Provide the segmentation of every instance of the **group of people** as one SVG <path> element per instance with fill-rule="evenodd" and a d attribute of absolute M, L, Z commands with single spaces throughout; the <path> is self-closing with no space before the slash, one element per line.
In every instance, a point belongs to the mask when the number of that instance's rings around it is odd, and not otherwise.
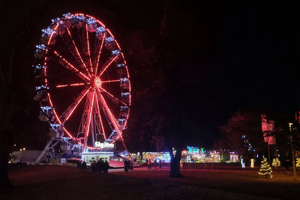
<path fill-rule="evenodd" d="M 124 163 L 124 171 L 126 171 L 127 173 L 128 169 L 134 170 L 133 169 L 133 163 L 131 161 L 127 160 L 125 160 Z"/>
<path fill-rule="evenodd" d="M 91 168 L 90 166 L 91 171 L 97 171 L 103 173 L 107 173 L 109 168 L 109 163 L 106 161 L 102 161 L 104 160 L 100 159 L 96 162 L 97 161 L 92 161 L 91 164 Z M 81 164 L 80 161 L 77 165 L 78 168 L 87 169 L 87 165 L 85 161 L 84 160 Z"/>
<path fill-rule="evenodd" d="M 159 164 L 159 168 L 162 168 L 162 162 L 160 159 L 158 163 L 156 158 L 154 161 L 154 165 L 156 169 L 157 164 Z M 150 158 L 147 162 L 148 166 L 148 170 L 151 170 L 151 160 Z"/>
<path fill-rule="evenodd" d="M 101 173 L 107 173 L 109 168 L 109 164 L 108 161 L 104 161 L 101 159 L 100 159 L 96 162 L 97 161 L 93 161 L 91 164 L 91 170 L 93 171 L 97 171 Z"/>
<path fill-rule="evenodd" d="M 78 169 L 79 168 L 86 169 L 87 167 L 86 162 L 84 161 L 81 162 L 83 163 L 79 162 L 77 164 Z"/>

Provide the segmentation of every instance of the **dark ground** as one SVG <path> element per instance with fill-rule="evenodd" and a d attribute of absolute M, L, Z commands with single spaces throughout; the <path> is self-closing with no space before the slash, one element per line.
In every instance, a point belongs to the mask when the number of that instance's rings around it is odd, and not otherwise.
<path fill-rule="evenodd" d="M 263 177 L 258 175 L 259 168 L 249 169 L 234 168 L 230 169 L 183 169 L 182 173 L 186 178 L 168 178 L 169 169 L 165 168 L 161 169 L 154 169 L 148 171 L 146 167 L 136 168 L 125 173 L 122 169 L 109 170 L 109 174 L 103 174 L 75 168 L 62 166 L 21 166 L 9 170 L 9 177 L 15 186 L 12 190 L 1 191 L 0 196 L 0 200 L 13 199 L 73 199 L 182 199 L 268 199 L 299 199 L 299 194 L 300 184 L 299 180 L 295 181 L 292 172 L 286 172 L 282 167 L 278 170 L 274 170 L 272 179 Z M 300 174 L 298 171 L 298 178 Z"/>

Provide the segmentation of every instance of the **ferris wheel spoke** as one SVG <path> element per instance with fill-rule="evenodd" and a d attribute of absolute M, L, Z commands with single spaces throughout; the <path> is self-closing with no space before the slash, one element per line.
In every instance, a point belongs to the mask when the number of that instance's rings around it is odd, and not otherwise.
<path fill-rule="evenodd" d="M 95 111 L 94 110 L 95 116 L 95 121 L 94 119 L 97 128 L 99 129 L 97 130 L 101 130 L 101 132 L 104 138 L 105 141 L 106 139 L 106 135 L 104 127 L 102 118 L 100 112 L 99 101 L 97 97 L 96 95 L 94 107 Z"/>
<path fill-rule="evenodd" d="M 103 88 L 101 87 L 99 92 L 102 93 L 100 92 L 104 92 L 109 99 L 117 105 L 121 103 L 122 104 L 126 106 L 127 106 L 129 105 L 124 102 L 120 100 L 110 93 Z"/>
<path fill-rule="evenodd" d="M 82 100 L 86 95 L 88 93 L 89 89 L 85 89 L 85 91 L 84 89 L 78 97 L 77 95 L 77 97 L 74 101 L 62 114 L 59 118 L 61 119 L 62 124 L 64 124 L 71 116 L 75 110 Z"/>
<path fill-rule="evenodd" d="M 99 46 L 99 49 L 97 48 L 94 49 L 98 52 L 95 52 L 95 55 L 97 55 L 97 58 L 94 65 L 95 67 L 95 77 L 97 74 L 98 68 L 101 54 L 103 47 L 106 36 L 106 34 L 105 32 L 101 41 L 101 45 L 97 45 Z"/>
<path fill-rule="evenodd" d="M 117 80 L 113 80 L 101 81 L 101 83 L 109 83 L 116 82 L 120 82 L 120 79 L 115 79 Z"/>
<path fill-rule="evenodd" d="M 59 64 L 63 66 L 67 69 L 73 72 L 82 79 L 86 81 L 90 81 L 90 78 L 80 71 L 75 67 L 68 61 L 60 55 L 57 51 L 53 51 L 53 52 L 55 56 L 51 56 L 51 58 L 58 62 Z"/>
<path fill-rule="evenodd" d="M 66 29 L 68 34 L 70 38 L 70 39 L 67 37 L 62 37 L 63 40 L 66 45 L 67 45 L 69 50 L 74 58 L 77 62 L 78 66 L 79 64 L 81 68 L 85 69 L 85 70 L 90 78 L 91 76 L 90 72 L 89 72 L 87 67 L 81 56 L 77 47 L 70 31 L 67 27 Z"/>
<path fill-rule="evenodd" d="M 89 64 L 92 75 L 93 73 L 92 62 L 91 58 L 90 45 L 89 38 L 88 29 L 87 25 L 88 26 L 87 22 L 85 28 L 86 32 L 85 30 L 86 36 L 86 40 L 87 52 L 87 56 L 89 59 Z"/>
<path fill-rule="evenodd" d="M 73 83 L 71 84 L 64 84 L 54 86 L 57 88 L 71 87 L 82 86 L 87 85 L 87 83 Z"/>
<path fill-rule="evenodd" d="M 107 60 L 104 64 L 100 70 L 99 77 L 103 74 L 110 65 L 118 58 L 119 54 L 118 54 L 113 57 Z"/>
<path fill-rule="evenodd" d="M 108 117 L 114 128 L 114 131 L 116 131 L 118 136 L 119 137 L 123 140 L 122 136 L 122 132 L 120 131 L 120 127 L 118 126 L 116 118 L 114 117 L 105 100 L 103 96 L 103 95 L 98 93 L 98 94 L 101 104 L 103 107 L 104 112 L 106 112 Z"/>
<path fill-rule="evenodd" d="M 87 142 L 89 134 L 92 118 L 94 101 L 95 97 L 95 91 L 89 91 L 87 95 L 86 102 L 85 101 L 84 111 L 82 117 L 78 134 L 79 135 L 83 134 L 84 140 L 84 148 L 85 150 L 87 146 Z"/>

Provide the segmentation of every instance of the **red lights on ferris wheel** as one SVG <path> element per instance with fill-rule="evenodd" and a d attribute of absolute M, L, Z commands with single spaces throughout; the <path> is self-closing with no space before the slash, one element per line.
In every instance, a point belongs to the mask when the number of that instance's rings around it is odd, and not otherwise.
<path fill-rule="evenodd" d="M 44 43 L 37 45 L 36 56 L 42 64 L 40 68 L 44 78 L 44 83 L 45 87 L 41 87 L 37 92 L 40 96 L 39 100 L 41 107 L 46 107 L 41 114 L 48 116 L 50 125 L 57 135 L 72 138 L 82 145 L 82 149 L 95 148 L 95 142 L 100 142 L 113 143 L 120 138 L 123 142 L 122 132 L 126 127 L 129 115 L 131 100 L 131 88 L 126 61 L 119 45 L 112 34 L 101 21 L 91 16 L 80 13 L 76 14 L 65 14 L 63 17 L 52 20 L 52 25 L 43 30 L 42 39 Z M 46 100 L 43 96 L 47 96 Z"/>

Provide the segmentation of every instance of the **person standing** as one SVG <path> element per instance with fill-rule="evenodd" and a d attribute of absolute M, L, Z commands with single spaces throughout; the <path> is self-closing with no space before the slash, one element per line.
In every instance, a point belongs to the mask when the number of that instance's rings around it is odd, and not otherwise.
<path fill-rule="evenodd" d="M 159 166 L 160 170 L 162 167 L 162 162 L 163 161 L 159 160 Z"/>
<path fill-rule="evenodd" d="M 92 171 L 96 171 L 96 164 L 95 159 L 91 164 L 91 169 Z"/>
<path fill-rule="evenodd" d="M 86 166 L 86 162 L 84 160 L 81 166 L 83 168 L 81 169 L 86 169 L 87 167 Z"/>
<path fill-rule="evenodd" d="M 103 172 L 106 173 L 107 173 L 109 168 L 109 164 L 107 160 L 105 160 L 104 164 L 104 168 Z"/>
<path fill-rule="evenodd" d="M 285 161 L 285 166 L 287 170 L 288 173 L 289 171 L 289 159 L 287 157 Z"/>
<path fill-rule="evenodd" d="M 124 162 L 124 171 L 128 172 L 128 165 L 126 159 Z"/>
<path fill-rule="evenodd" d="M 149 159 L 148 162 L 148 170 L 151 170 L 151 159 Z"/>

